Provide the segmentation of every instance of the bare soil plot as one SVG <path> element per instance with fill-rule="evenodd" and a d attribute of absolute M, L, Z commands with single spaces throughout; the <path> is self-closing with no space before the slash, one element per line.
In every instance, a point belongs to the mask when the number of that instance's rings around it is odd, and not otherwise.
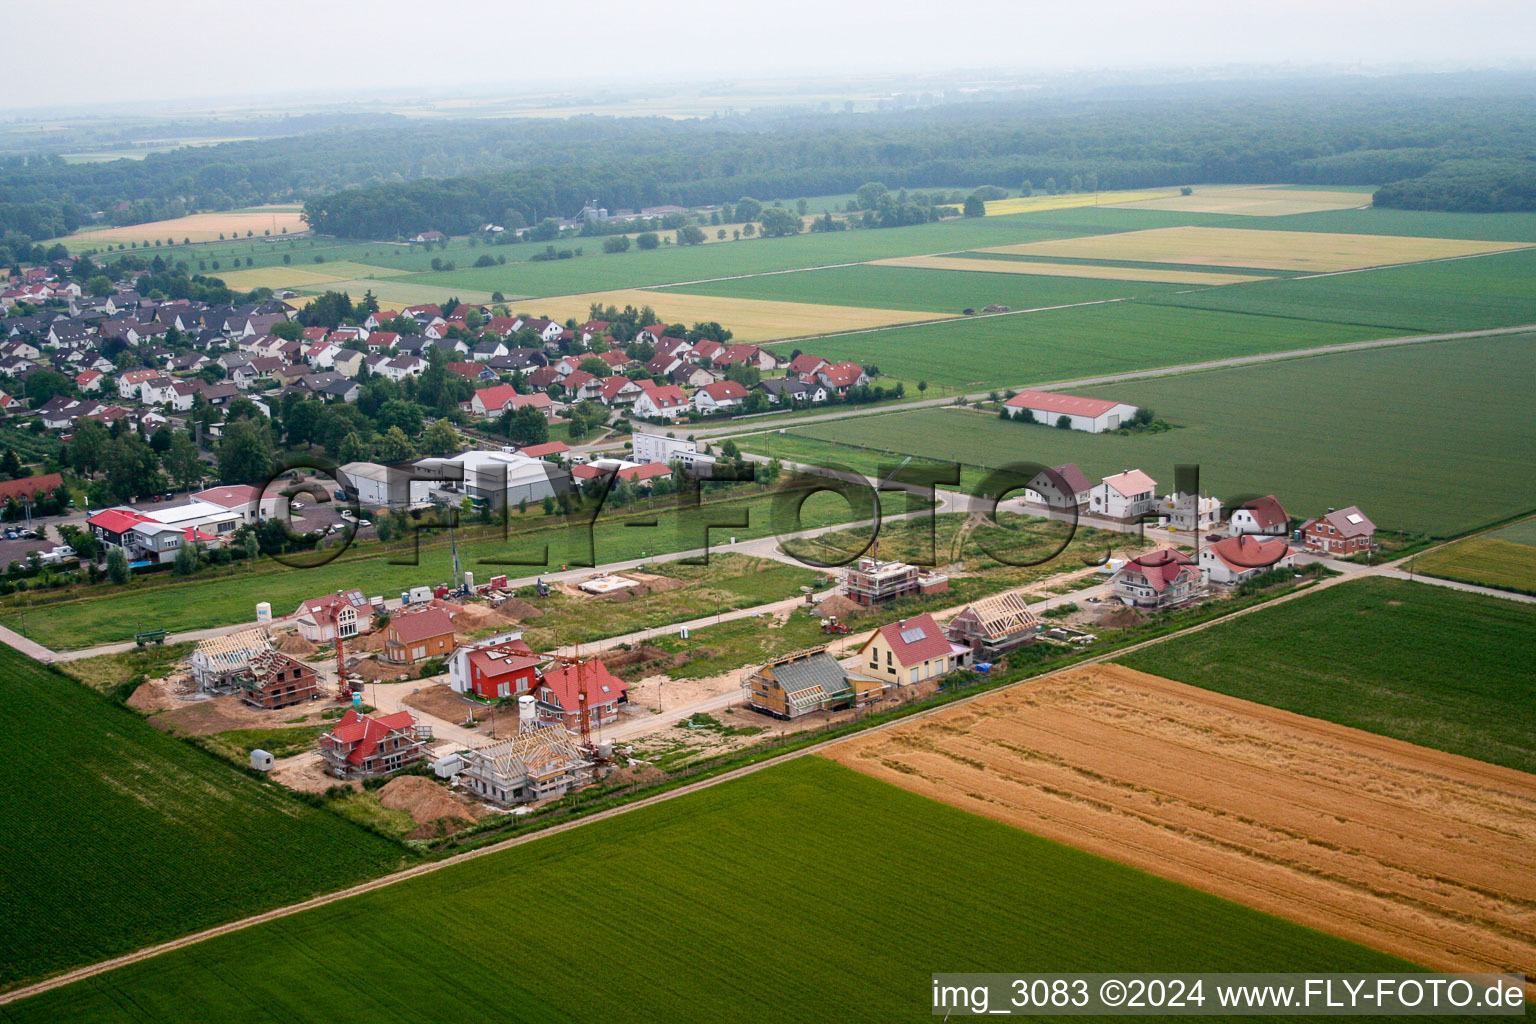
<path fill-rule="evenodd" d="M 72 248 L 84 248 L 93 243 L 123 243 L 173 239 L 178 245 L 185 239 L 195 242 L 215 241 L 221 237 L 244 236 L 248 230 L 259 238 L 269 231 L 274 239 L 282 235 L 283 228 L 291 235 L 309 230 L 297 209 L 288 206 L 196 214 L 185 217 L 126 226 L 115 226 L 81 230 L 65 238 Z"/>
<path fill-rule="evenodd" d="M 396 305 L 407 305 L 440 301 L 454 294 L 462 301 L 488 305 L 492 300 L 491 293 L 447 285 L 440 286 L 372 277 L 332 281 L 322 285 L 299 286 L 328 291 L 346 292 L 356 299 L 371 290 L 381 304 Z M 296 304 L 303 304 L 313 297 L 308 295 L 290 300 Z"/>
<path fill-rule="evenodd" d="M 1302 189 L 1288 189 L 1282 186 L 1230 186 L 1226 187 L 1196 187 L 1190 196 L 1174 194 L 1161 198 L 1132 201 L 1120 204 L 1128 208 L 1159 210 L 1174 212 L 1226 214 L 1250 216 L 1279 216 L 1358 208 L 1371 206 L 1371 196 L 1367 193 L 1318 191 Z"/>
<path fill-rule="evenodd" d="M 716 321 L 732 330 L 735 342 L 749 343 L 947 318 L 955 314 L 779 301 L 632 289 L 544 298 L 517 304 L 520 311 L 526 305 L 532 313 L 561 321 L 568 318 L 587 319 L 591 303 L 618 306 L 652 307 L 667 323 Z"/>
<path fill-rule="evenodd" d="M 260 287 L 293 289 L 323 287 L 335 282 L 377 277 L 388 277 L 410 273 L 404 269 L 340 261 L 301 267 L 289 266 L 275 266 L 216 272 L 217 276 L 235 290 L 250 290 Z"/>
<path fill-rule="evenodd" d="M 1433 968 L 1465 971 L 1536 970 L 1536 776 L 1396 741 L 1114 666 L 1090 666 L 993 694 L 935 716 L 838 744 L 827 755 L 846 765 L 911 790 Z"/>
<path fill-rule="evenodd" d="M 993 273 L 1206 285 L 1219 285 L 1270 279 L 1265 276 L 1152 268 L 1013 261 L 944 256 L 911 256 L 872 261 L 873 265 Z"/>
<path fill-rule="evenodd" d="M 1436 238 L 1183 226 L 1060 239 L 989 248 L 984 251 L 1021 255 L 1153 262 L 1298 271 L 1329 272 L 1529 248 L 1529 244 Z"/>

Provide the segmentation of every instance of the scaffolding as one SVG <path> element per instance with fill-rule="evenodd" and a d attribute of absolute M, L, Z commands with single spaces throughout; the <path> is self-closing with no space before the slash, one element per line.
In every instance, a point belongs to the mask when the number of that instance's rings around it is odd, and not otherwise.
<path fill-rule="evenodd" d="M 919 593 L 933 593 L 948 590 L 948 577 L 940 573 L 924 570 L 906 563 L 866 557 L 861 559 L 844 574 L 843 595 L 856 603 L 868 607 Z"/>

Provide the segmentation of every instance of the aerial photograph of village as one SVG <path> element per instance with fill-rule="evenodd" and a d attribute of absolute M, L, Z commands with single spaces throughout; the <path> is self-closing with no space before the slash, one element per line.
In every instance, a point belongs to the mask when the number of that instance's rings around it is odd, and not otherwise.
<path fill-rule="evenodd" d="M 1523 1016 L 1536 988 L 1536 35 L 1529 1 L 1145 5 L 967 1 L 928 13 L 844 0 L 752 11 L 680 0 L 649 8 L 586 0 L 547 10 L 475 0 L 109 6 L 89 0 L 68 10 L 11 8 L 13 87 L 0 111 L 0 1022 L 736 1024 L 1074 1016 Z"/>

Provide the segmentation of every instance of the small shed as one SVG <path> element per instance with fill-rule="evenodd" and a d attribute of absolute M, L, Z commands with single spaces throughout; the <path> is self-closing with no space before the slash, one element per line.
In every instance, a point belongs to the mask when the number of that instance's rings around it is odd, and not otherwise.
<path fill-rule="evenodd" d="M 260 749 L 253 749 L 250 753 L 250 765 L 253 770 L 268 772 L 275 768 L 275 759 L 273 753 Z"/>

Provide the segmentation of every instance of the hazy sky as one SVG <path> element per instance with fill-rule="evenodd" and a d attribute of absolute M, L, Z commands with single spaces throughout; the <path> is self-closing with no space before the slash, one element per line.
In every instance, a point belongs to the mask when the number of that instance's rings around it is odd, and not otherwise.
<path fill-rule="evenodd" d="M 758 5 L 704 0 L 553 0 L 353 0 L 141 1 L 130 5 L 84 0 L 50 12 L 49 30 L 7 49 L 13 89 L 0 107 L 20 108 L 160 99 L 207 99 L 337 90 L 394 95 L 415 88 L 495 89 L 512 81 L 564 92 L 586 80 L 650 82 L 721 76 L 744 78 L 999 67 L 1027 72 L 1075 68 L 1199 66 L 1252 63 L 1475 64 L 1531 63 L 1536 30 L 1536 0 L 1290 0 L 1262 3 L 1246 0 L 1038 2 L 1034 0 L 950 0 L 936 4 L 892 4 L 861 0 L 782 0 Z M 7 22 L 25 22 L 22 0 L 0 0 Z M 50 40 L 51 29 L 69 26 L 62 37 Z"/>

